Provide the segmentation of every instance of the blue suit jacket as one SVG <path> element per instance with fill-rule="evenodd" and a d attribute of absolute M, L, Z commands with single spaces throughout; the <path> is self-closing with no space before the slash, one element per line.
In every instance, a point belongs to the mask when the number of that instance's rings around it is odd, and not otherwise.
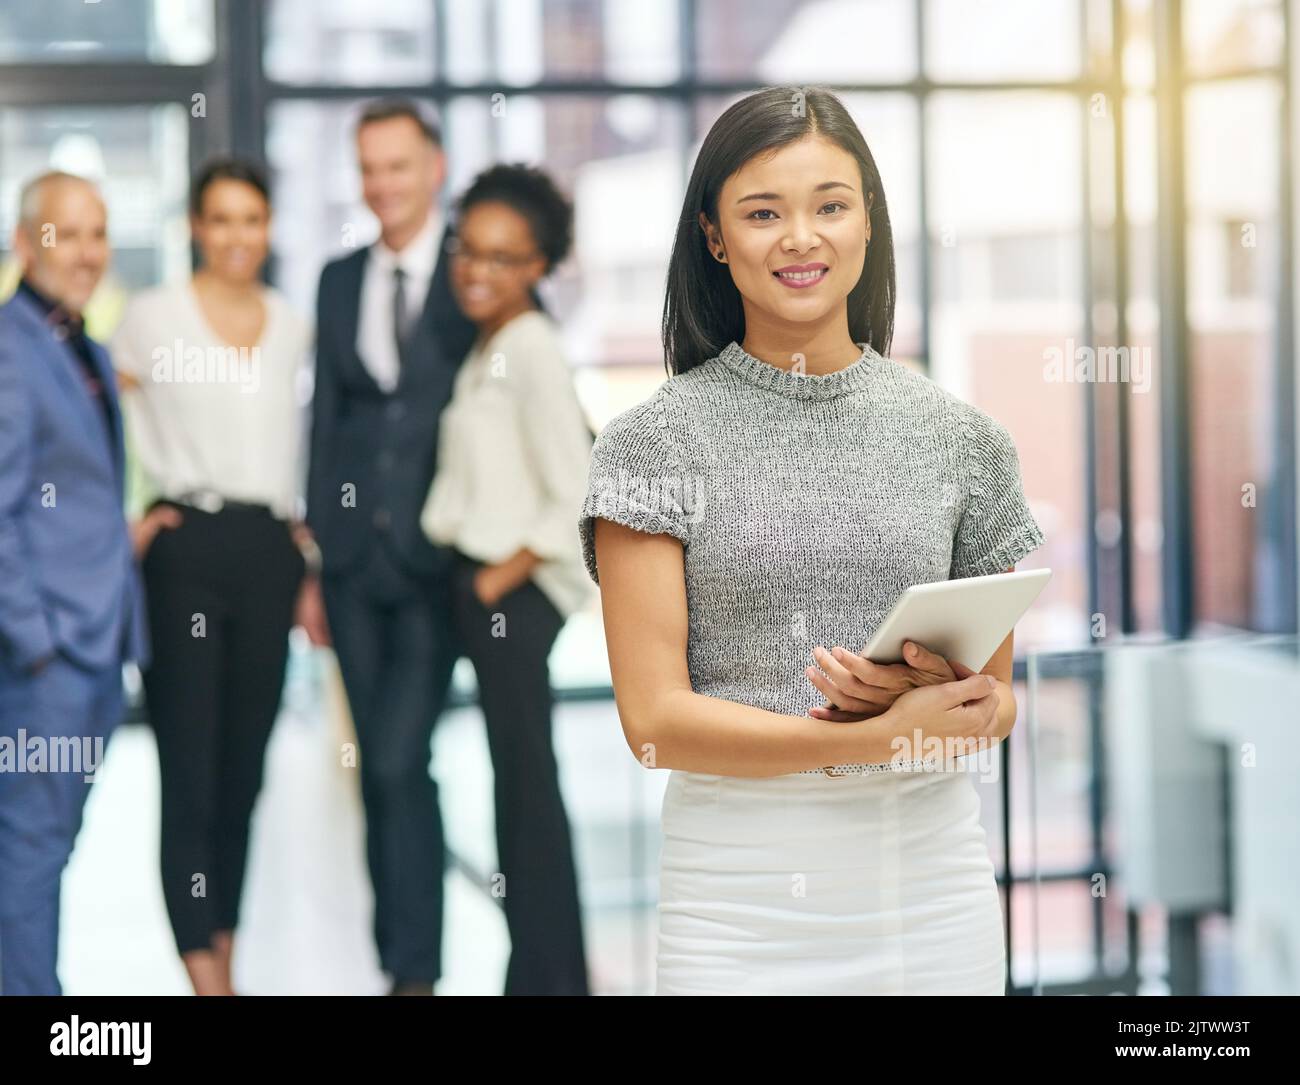
<path fill-rule="evenodd" d="M 22 669 L 55 651 L 85 667 L 102 668 L 131 659 L 147 664 L 147 634 L 141 586 L 124 515 L 124 447 L 114 377 L 106 350 L 91 343 L 95 365 L 109 400 L 113 424 L 111 439 L 106 438 L 103 414 L 86 387 L 73 348 L 57 339 L 37 304 L 20 293 L 0 308 L 0 650 L 11 667 Z"/>

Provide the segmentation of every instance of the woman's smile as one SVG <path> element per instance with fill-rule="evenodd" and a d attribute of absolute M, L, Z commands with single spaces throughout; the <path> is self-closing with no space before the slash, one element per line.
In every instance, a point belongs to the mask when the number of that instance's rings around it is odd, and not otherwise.
<path fill-rule="evenodd" d="M 791 265 L 773 272 L 773 276 L 784 285 L 792 289 L 805 289 L 816 285 L 826 278 L 829 273 L 829 268 L 823 263 L 803 265 Z"/>

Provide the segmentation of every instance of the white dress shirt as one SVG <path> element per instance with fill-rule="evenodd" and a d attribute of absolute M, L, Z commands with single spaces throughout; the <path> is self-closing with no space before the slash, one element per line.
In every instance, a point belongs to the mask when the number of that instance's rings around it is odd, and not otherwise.
<path fill-rule="evenodd" d="M 121 399 L 131 445 L 153 496 L 176 500 L 187 494 L 205 493 L 236 501 L 264 504 L 285 520 L 300 514 L 307 361 L 311 346 L 311 328 L 275 289 L 263 287 L 266 320 L 258 344 L 244 352 L 226 344 L 209 325 L 189 280 L 142 291 L 130 300 L 110 345 L 114 368 L 135 378 L 138 388 L 124 388 Z"/>
<path fill-rule="evenodd" d="M 399 265 L 405 275 L 404 292 L 408 317 L 413 324 L 423 310 L 437 261 L 444 222 L 436 204 L 420 232 L 399 251 L 392 250 L 380 238 L 368 251 L 361 292 L 357 348 L 364 365 L 382 389 L 391 393 L 398 381 L 400 363 L 393 320 L 394 274 Z"/>
<path fill-rule="evenodd" d="M 586 490 L 592 440 L 555 327 L 549 316 L 531 309 L 513 318 L 484 343 L 476 343 L 458 371 L 451 400 L 441 414 L 437 473 L 421 516 L 421 527 L 432 541 L 450 546 L 486 564 L 504 561 L 525 547 L 542 559 L 532 572 L 533 580 L 565 617 L 579 609 L 593 590 L 584 565 L 577 525 Z"/>

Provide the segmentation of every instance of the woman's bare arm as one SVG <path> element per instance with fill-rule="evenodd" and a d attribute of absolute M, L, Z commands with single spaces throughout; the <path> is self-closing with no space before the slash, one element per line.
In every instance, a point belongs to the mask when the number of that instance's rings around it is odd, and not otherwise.
<path fill-rule="evenodd" d="M 626 739 L 634 754 L 647 766 L 728 776 L 768 777 L 850 762 L 887 762 L 891 756 L 891 728 L 880 719 L 832 724 L 807 717 L 789 716 L 693 692 L 687 666 L 688 621 L 682 544 L 671 536 L 642 533 L 605 519 L 596 519 L 594 536 L 609 657 L 616 702 Z"/>

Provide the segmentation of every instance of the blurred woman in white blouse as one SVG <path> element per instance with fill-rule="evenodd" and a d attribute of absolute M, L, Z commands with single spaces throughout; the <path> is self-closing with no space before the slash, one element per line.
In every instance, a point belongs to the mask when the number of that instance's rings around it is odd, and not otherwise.
<path fill-rule="evenodd" d="M 254 802 L 260 789 L 265 748 L 278 711 L 296 602 L 306 572 L 308 540 L 296 524 L 301 486 L 302 367 L 311 345 L 311 332 L 282 296 L 259 280 L 269 246 L 270 209 L 266 182 L 257 166 L 234 159 L 211 163 L 195 178 L 191 194 L 191 229 L 202 261 L 191 279 L 141 292 L 132 299 L 111 345 L 131 442 L 166 529 L 154 535 L 142 559 L 153 655 L 143 679 L 149 718 L 156 734 L 161 778 L 161 862 L 164 896 L 177 946 L 196 994 L 232 994 L 231 963 Z"/>
<path fill-rule="evenodd" d="M 539 307 L 535 285 L 565 258 L 572 240 L 572 207 L 544 172 L 521 165 L 495 165 L 479 175 L 458 202 L 456 236 L 450 243 L 452 289 L 462 310 L 480 331 L 458 374 L 452 399 L 441 418 L 437 472 L 420 522 L 431 541 L 452 547 L 458 556 L 452 603 L 462 646 L 475 667 L 494 770 L 498 857 L 512 947 L 505 994 L 587 994 L 588 989 L 575 864 L 552 744 L 552 695 L 546 659 L 566 619 L 587 600 L 589 588 L 576 528 L 585 490 L 592 437 L 576 396 L 556 326 Z"/>

